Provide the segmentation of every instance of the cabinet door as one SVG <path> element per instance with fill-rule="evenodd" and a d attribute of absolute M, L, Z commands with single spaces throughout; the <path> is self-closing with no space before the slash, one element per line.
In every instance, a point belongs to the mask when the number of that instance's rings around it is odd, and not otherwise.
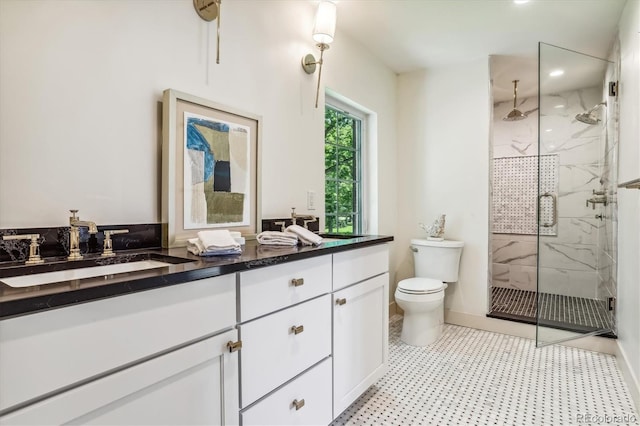
<path fill-rule="evenodd" d="M 231 328 L 236 322 L 235 274 L 231 274 L 143 291 L 0 321 L 0 412 L 72 387 L 169 350 Z"/>
<path fill-rule="evenodd" d="M 387 273 L 333 293 L 333 354 L 334 418 L 340 414 L 370 386 L 386 373 L 388 358 L 388 281 L 389 277 Z"/>
<path fill-rule="evenodd" d="M 182 348 L 91 382 L 6 415 L 0 418 L 0 424 L 20 425 L 29 424 L 92 424 L 100 425 L 167 424 L 175 425 L 208 424 L 238 424 L 238 354 L 228 352 L 227 342 L 237 340 L 237 330 L 232 330 Z"/>

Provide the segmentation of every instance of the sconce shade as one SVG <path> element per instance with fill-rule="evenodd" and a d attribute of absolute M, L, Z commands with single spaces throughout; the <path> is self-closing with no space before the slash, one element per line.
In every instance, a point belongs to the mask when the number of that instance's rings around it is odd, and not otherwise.
<path fill-rule="evenodd" d="M 313 39 L 318 43 L 325 44 L 329 44 L 333 41 L 335 32 L 336 22 L 336 4 L 328 0 L 323 0 L 319 3 L 315 18 L 315 23 L 313 31 Z"/>

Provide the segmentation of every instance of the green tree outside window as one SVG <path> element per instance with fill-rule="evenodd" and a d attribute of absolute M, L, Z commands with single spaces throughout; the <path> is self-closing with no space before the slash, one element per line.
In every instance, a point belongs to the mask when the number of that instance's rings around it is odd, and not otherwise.
<path fill-rule="evenodd" d="M 329 105 L 325 106 L 325 233 L 362 233 L 362 204 L 361 195 L 362 191 L 361 166 L 361 135 L 362 121 L 348 113 Z"/>

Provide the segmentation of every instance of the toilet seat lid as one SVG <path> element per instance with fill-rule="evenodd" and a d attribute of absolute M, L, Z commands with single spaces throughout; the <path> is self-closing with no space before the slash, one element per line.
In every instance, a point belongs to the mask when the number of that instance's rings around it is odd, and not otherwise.
<path fill-rule="evenodd" d="M 403 280 L 398 283 L 398 289 L 402 292 L 410 294 L 423 294 L 439 292 L 445 288 L 443 282 L 435 279 L 427 278 L 423 278 L 417 277 Z"/>

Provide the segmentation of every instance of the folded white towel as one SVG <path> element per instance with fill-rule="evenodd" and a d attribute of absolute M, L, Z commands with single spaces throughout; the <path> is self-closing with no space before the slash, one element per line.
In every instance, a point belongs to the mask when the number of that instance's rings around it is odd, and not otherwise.
<path fill-rule="evenodd" d="M 201 231 L 197 233 L 198 237 L 207 252 L 208 251 L 218 249 L 233 249 L 240 248 L 240 246 L 232 236 L 228 230 L 210 230 L 206 231 Z"/>
<path fill-rule="evenodd" d="M 288 246 L 296 246 L 298 243 L 298 237 L 294 234 L 289 233 L 285 232 L 275 231 L 265 231 L 255 236 L 259 244 L 271 245 Z"/>
<path fill-rule="evenodd" d="M 297 235 L 299 239 L 303 245 L 319 245 L 322 241 L 322 237 L 299 225 L 291 225 L 285 229 L 286 231 Z"/>
<path fill-rule="evenodd" d="M 207 249 L 199 238 L 188 239 L 187 250 L 192 253 L 199 256 L 219 256 L 241 254 L 242 250 L 239 244 L 235 247 L 231 247 L 219 248 L 211 247 Z"/>

